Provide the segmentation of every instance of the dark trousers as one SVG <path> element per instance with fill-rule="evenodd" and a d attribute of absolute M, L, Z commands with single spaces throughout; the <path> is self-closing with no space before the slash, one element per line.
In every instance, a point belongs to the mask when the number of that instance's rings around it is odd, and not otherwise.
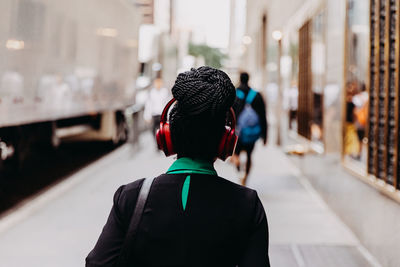
<path fill-rule="evenodd" d="M 251 167 L 252 162 L 251 157 L 254 147 L 255 143 L 243 144 L 245 143 L 240 142 L 240 140 L 238 140 L 236 148 L 234 153 L 239 156 L 241 151 L 245 151 L 247 156 L 246 165 L 246 171 L 245 169 L 246 176 L 249 172 Z"/>
<path fill-rule="evenodd" d="M 290 110 L 289 113 L 289 129 L 292 129 L 292 123 L 295 119 L 296 121 L 297 115 L 297 110 Z"/>

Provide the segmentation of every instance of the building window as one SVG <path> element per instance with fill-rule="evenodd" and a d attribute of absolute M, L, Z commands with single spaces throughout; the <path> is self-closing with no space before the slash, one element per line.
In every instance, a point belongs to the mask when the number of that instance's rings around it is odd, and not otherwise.
<path fill-rule="evenodd" d="M 357 168 L 361 173 L 365 173 L 367 158 L 367 142 L 366 137 L 368 102 L 369 97 L 366 86 L 367 77 L 368 59 L 367 55 L 368 53 L 369 24 L 368 2 L 361 0 L 349 0 L 347 6 L 346 34 L 345 39 L 345 52 L 344 103 L 343 142 L 343 153 L 345 161 L 349 163 L 353 168 Z"/>
<path fill-rule="evenodd" d="M 315 16 L 301 27 L 299 31 L 299 88 L 298 111 L 298 133 L 308 139 L 322 144 L 323 140 L 323 89 L 325 85 L 326 66 L 325 61 L 326 54 L 325 47 L 325 13 L 322 11 Z"/>
<path fill-rule="evenodd" d="M 311 21 L 307 21 L 299 30 L 299 87 L 298 110 L 298 133 L 308 139 L 312 138 L 311 137 L 311 130 L 310 126 L 312 110 L 311 106 L 312 99 L 310 94 L 311 92 L 312 77 L 311 72 Z"/>
<path fill-rule="evenodd" d="M 326 67 L 326 63 L 325 30 L 325 11 L 321 10 L 312 20 L 311 45 L 311 60 L 312 82 L 311 94 L 312 100 L 312 109 L 311 132 L 311 136 L 312 140 L 318 142 L 323 143 L 323 116 L 324 118 L 323 109 L 323 93 L 325 85 Z"/>

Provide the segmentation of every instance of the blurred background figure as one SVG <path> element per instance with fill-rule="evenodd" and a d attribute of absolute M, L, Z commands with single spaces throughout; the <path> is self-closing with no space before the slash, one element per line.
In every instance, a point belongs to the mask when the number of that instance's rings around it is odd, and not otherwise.
<path fill-rule="evenodd" d="M 357 94 L 357 83 L 354 81 L 346 83 L 346 122 L 345 126 L 344 147 L 344 153 L 350 156 L 355 159 L 358 158 L 360 150 L 360 141 L 358 137 L 356 123 L 356 108 L 355 104 L 353 100 Z"/>
<path fill-rule="evenodd" d="M 352 97 L 352 101 L 355 107 L 354 109 L 355 125 L 357 131 L 358 141 L 360 143 L 359 148 L 358 155 L 357 153 L 356 159 L 361 159 L 362 153 L 362 149 L 364 141 L 366 125 L 367 125 L 368 109 L 368 92 L 366 91 L 366 87 L 364 83 L 362 83 L 357 93 Z"/>
<path fill-rule="evenodd" d="M 297 81 L 292 81 L 291 84 L 290 88 L 286 88 L 283 93 L 284 93 L 284 107 L 288 112 L 288 127 L 289 129 L 293 129 L 293 123 L 296 123 L 297 116 L 298 102 L 298 88 L 296 82 Z M 297 125 L 296 128 L 297 130 Z"/>
<path fill-rule="evenodd" d="M 354 81 L 347 83 L 346 100 L 346 114 L 345 137 L 344 139 L 345 143 L 345 154 L 357 160 L 361 160 L 362 154 L 363 140 L 365 136 L 365 131 L 367 122 L 368 94 L 366 90 L 365 84 Z"/>
<path fill-rule="evenodd" d="M 170 96 L 167 88 L 163 87 L 163 81 L 161 78 L 157 78 L 154 82 L 153 86 L 149 93 L 145 106 L 144 114 L 144 118 L 148 123 L 152 123 L 152 132 L 154 136 L 159 127 L 161 115 L 164 107 L 168 101 Z"/>
<path fill-rule="evenodd" d="M 249 74 L 243 71 L 240 75 L 240 84 L 237 90 L 237 97 L 235 105 L 235 110 L 237 121 L 237 126 L 239 138 L 234 155 L 232 157 L 232 161 L 236 166 L 237 170 L 241 171 L 240 154 L 243 150 L 246 152 L 245 174 L 240 178 L 242 185 L 245 185 L 252 163 L 251 157 L 256 141 L 261 137 L 265 146 L 267 142 L 267 126 L 266 109 L 264 101 L 261 94 L 249 87 L 248 83 L 249 81 Z"/>

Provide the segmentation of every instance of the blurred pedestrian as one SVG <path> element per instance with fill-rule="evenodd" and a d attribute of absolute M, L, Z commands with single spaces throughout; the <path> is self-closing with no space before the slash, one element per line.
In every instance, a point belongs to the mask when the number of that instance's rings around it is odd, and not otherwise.
<path fill-rule="evenodd" d="M 86 266 L 114 266 L 122 261 L 125 265 L 116 266 L 211 266 L 270 267 L 268 253 L 268 231 L 266 214 L 256 191 L 241 186 L 219 177 L 213 165 L 217 157 L 223 160 L 232 154 L 237 139 L 235 133 L 234 112 L 231 108 L 235 100 L 235 89 L 225 72 L 208 67 L 201 67 L 178 75 L 172 90 L 173 98 L 167 105 L 162 116 L 160 130 L 157 134 L 159 145 L 166 155 L 177 154 L 177 159 L 165 173 L 155 178 L 152 183 L 149 179 L 142 179 L 120 187 L 114 195 L 114 204 L 106 224 L 95 247 L 86 258 Z M 145 207 L 139 216 L 131 216 L 137 213 L 138 207 Z M 147 199 L 142 193 L 141 188 L 149 189 Z M 131 223 L 136 226 L 133 231 L 128 227 Z M 131 246 L 124 246 L 131 241 Z M 167 113 L 172 104 L 171 112 Z"/>
<path fill-rule="evenodd" d="M 252 154 L 256 141 L 261 137 L 265 146 L 267 142 L 267 127 L 266 106 L 260 93 L 249 87 L 248 83 L 249 81 L 249 74 L 245 72 L 240 74 L 240 85 L 237 89 L 237 98 L 234 106 L 237 119 L 237 128 L 239 135 L 239 137 L 234 156 L 232 157 L 232 161 L 236 166 L 238 171 L 241 171 L 240 153 L 245 150 L 247 157 L 245 167 L 245 172 L 242 178 L 240 177 L 242 185 L 246 185 L 247 178 L 251 168 L 252 162 Z"/>
<path fill-rule="evenodd" d="M 365 133 L 367 124 L 368 114 L 368 98 L 369 98 L 367 90 L 366 92 L 366 87 L 364 83 L 361 83 L 357 94 L 355 94 L 352 98 L 352 102 L 354 105 L 354 122 L 356 129 L 359 142 L 360 143 L 359 148 L 358 154 L 356 157 L 356 159 L 360 160 L 362 155 L 363 141 L 365 137 Z"/>
<path fill-rule="evenodd" d="M 354 159 L 358 159 L 360 150 L 361 152 L 360 145 L 360 141 L 357 134 L 356 119 L 356 106 L 353 100 L 355 95 L 357 94 L 357 81 L 350 81 L 346 83 L 346 110 L 344 130 L 344 140 L 343 138 L 344 146 L 344 154 L 349 156 Z"/>
<path fill-rule="evenodd" d="M 163 86 L 163 82 L 161 78 L 157 78 L 154 82 L 154 85 L 150 91 L 147 100 L 145 104 L 144 117 L 145 121 L 152 124 L 152 132 L 154 136 L 159 127 L 161 114 L 165 105 L 168 101 L 169 95 L 168 89 Z"/>
<path fill-rule="evenodd" d="M 283 93 L 284 99 L 284 109 L 288 111 L 288 123 L 289 129 L 293 129 L 293 122 L 296 122 L 297 117 L 298 101 L 298 88 L 295 81 L 292 81 L 291 86 L 290 88 L 286 88 Z"/>

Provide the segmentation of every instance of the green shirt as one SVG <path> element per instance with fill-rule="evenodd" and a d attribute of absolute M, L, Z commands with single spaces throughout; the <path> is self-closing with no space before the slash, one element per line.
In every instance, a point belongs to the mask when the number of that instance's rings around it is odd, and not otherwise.
<path fill-rule="evenodd" d="M 218 175 L 214 168 L 213 162 L 199 159 L 194 159 L 186 157 L 183 157 L 176 160 L 170 167 L 167 172 L 167 174 L 175 174 L 190 173 L 212 175 Z M 190 182 L 190 175 L 188 175 L 185 180 L 183 185 L 182 192 L 182 205 L 184 210 L 185 210 L 187 202 L 189 190 Z"/>

